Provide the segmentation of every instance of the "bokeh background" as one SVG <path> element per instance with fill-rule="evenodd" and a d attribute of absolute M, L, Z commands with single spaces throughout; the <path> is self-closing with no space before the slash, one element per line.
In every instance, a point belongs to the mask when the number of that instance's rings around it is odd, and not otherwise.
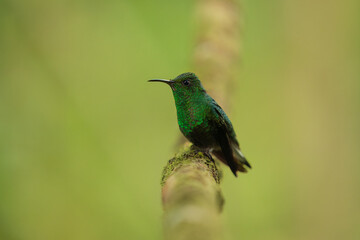
<path fill-rule="evenodd" d="M 175 143 L 179 133 L 171 90 L 162 85 L 149 84 L 145 81 L 152 78 L 171 78 L 192 68 L 191 59 L 196 31 L 194 16 L 195 2 L 190 0 L 178 1 L 132 1 L 0 0 L 0 240 L 109 239 L 162 239 L 162 214 L 160 194 L 160 179 L 162 168 L 176 151 Z M 360 33 L 360 2 L 356 0 L 305 0 L 299 1 L 277 0 L 242 0 L 243 18 L 242 58 L 229 114 L 237 133 L 243 150 L 253 166 L 252 171 L 235 179 L 226 167 L 222 187 L 226 202 L 223 215 L 225 233 L 223 239 L 360 239 Z"/>

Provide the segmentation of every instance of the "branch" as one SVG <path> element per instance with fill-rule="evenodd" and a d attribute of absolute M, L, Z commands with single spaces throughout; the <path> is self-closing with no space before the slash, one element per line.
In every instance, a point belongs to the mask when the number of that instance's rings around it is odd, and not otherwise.
<path fill-rule="evenodd" d="M 162 179 L 162 199 L 164 211 L 164 231 L 165 239 L 174 239 L 178 240 L 183 239 L 218 239 L 221 232 L 221 225 L 219 217 L 224 201 L 219 186 L 221 175 L 213 159 L 211 159 L 203 153 L 193 148 L 186 148 L 184 151 L 178 154 L 172 159 L 168 163 L 164 169 Z"/>
<path fill-rule="evenodd" d="M 162 178 L 162 199 L 164 211 L 164 231 L 165 239 L 178 240 L 197 239 L 219 239 L 221 235 L 221 228 L 220 213 L 224 202 L 219 185 L 221 173 L 213 160 L 207 155 L 192 147 L 186 148 L 169 161 L 164 170 Z M 228 97 L 233 84 L 240 53 L 240 28 L 241 30 L 239 8 L 234 0 L 198 0 L 197 19 L 199 31 L 193 57 L 194 71 L 201 79 L 210 94 L 224 109 L 228 109 Z"/>

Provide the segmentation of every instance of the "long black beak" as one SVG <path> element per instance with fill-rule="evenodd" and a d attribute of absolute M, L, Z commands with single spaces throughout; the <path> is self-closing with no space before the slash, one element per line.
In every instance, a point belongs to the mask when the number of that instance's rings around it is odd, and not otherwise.
<path fill-rule="evenodd" d="M 173 83 L 175 81 L 163 79 L 150 79 L 152 80 L 148 80 L 148 82 L 161 82 L 169 84 Z"/>

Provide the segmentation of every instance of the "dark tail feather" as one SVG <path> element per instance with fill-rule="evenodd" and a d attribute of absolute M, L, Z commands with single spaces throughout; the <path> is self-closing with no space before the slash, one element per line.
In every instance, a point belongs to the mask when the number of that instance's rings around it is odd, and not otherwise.
<path fill-rule="evenodd" d="M 239 154 L 237 150 L 233 149 L 233 158 L 236 164 L 236 169 L 237 171 L 245 173 L 247 172 L 246 166 L 249 168 L 251 168 L 251 166 L 244 156 L 243 156 L 241 152 Z M 212 153 L 222 162 L 227 165 L 229 165 L 228 164 L 224 155 L 222 151 L 220 150 L 213 150 Z M 237 176 L 236 174 L 236 170 L 235 172 L 233 170 L 234 175 Z"/>
<path fill-rule="evenodd" d="M 234 158 L 239 160 L 240 162 L 241 163 L 245 165 L 249 168 L 251 169 L 251 165 L 250 164 L 246 159 L 244 155 L 242 153 L 239 148 L 235 146 L 236 147 L 233 147 L 234 154 Z"/>

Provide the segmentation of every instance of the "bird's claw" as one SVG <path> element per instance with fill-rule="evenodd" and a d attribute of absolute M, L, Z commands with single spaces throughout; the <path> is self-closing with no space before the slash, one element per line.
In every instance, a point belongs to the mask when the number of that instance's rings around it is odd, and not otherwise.
<path fill-rule="evenodd" d="M 215 162 L 211 154 L 210 155 L 210 151 L 207 149 L 203 149 L 198 147 L 194 145 L 191 145 L 190 148 L 191 150 L 196 152 L 196 153 L 200 152 L 202 153 L 208 158 L 212 161 Z"/>

